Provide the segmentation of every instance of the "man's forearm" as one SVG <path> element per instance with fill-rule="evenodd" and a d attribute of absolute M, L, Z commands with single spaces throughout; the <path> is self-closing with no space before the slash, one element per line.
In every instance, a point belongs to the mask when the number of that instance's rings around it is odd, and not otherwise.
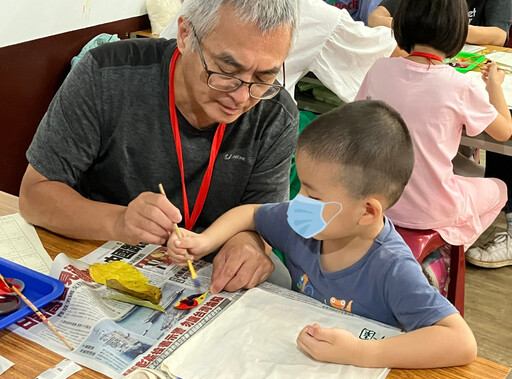
<path fill-rule="evenodd" d="M 372 27 L 381 26 L 385 26 L 391 28 L 393 19 L 391 15 L 388 10 L 384 7 L 383 6 L 379 6 L 372 12 L 371 12 L 368 18 L 368 26 Z"/>
<path fill-rule="evenodd" d="M 470 25 L 468 29 L 467 43 L 481 45 L 489 45 L 502 46 L 505 44 L 507 36 L 507 32 L 502 29 L 498 27 L 492 26 L 476 26 Z"/>
<path fill-rule="evenodd" d="M 126 207 L 88 200 L 64 183 L 52 181 L 44 181 L 28 186 L 22 186 L 20 193 L 20 211 L 23 217 L 29 222 L 55 232 L 73 238 L 103 240 L 119 239 L 115 237 L 115 224 Z"/>

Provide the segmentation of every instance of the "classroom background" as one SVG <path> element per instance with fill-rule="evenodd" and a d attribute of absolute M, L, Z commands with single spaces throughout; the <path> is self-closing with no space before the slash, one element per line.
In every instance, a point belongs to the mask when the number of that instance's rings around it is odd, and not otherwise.
<path fill-rule="evenodd" d="M 26 0 L 0 2 L 0 150 L 2 154 L 0 161 L 0 190 L 18 196 L 21 179 L 27 164 L 25 152 L 42 117 L 55 93 L 69 71 L 71 58 L 77 55 L 85 44 L 100 33 L 117 34 L 121 39 L 133 37 L 151 36 L 151 25 L 144 0 L 58 0 L 50 2 L 30 2 Z M 512 367 L 512 345 L 509 338 L 512 334 L 510 291 L 512 287 L 512 266 L 497 270 L 481 269 L 467 264 L 466 282 L 465 318 L 476 336 L 480 356 Z M 298 97 L 299 108 L 322 113 L 338 103 L 332 93 L 326 92 L 316 80 L 306 78 L 300 84 L 306 93 Z M 479 243 L 492 238 L 495 232 L 506 229 L 506 221 L 501 216 L 480 238 Z M 316 97 L 307 93 L 312 83 L 318 88 Z M 485 165 L 485 153 L 481 162 Z"/>

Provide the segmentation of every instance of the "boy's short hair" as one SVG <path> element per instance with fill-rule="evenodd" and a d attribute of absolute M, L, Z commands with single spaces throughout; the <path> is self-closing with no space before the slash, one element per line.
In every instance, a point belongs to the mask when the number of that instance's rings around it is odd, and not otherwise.
<path fill-rule="evenodd" d="M 468 10 L 466 0 L 401 0 L 397 10 L 393 17 L 393 29 L 395 38 L 400 48 L 410 53 L 415 44 L 423 44 L 431 46 L 445 53 L 448 57 L 452 57 L 460 52 L 466 40 L 468 32 Z"/>
<path fill-rule="evenodd" d="M 411 175 L 414 164 L 414 155 L 412 141 L 406 125 L 399 113 L 384 102 L 373 100 L 361 100 L 344 105 L 320 116 L 311 122 L 301 133 L 298 139 L 297 152 L 305 152 L 311 160 L 339 164 L 344 173 L 340 177 L 340 182 L 354 199 L 361 199 L 369 195 L 376 194 L 384 196 L 386 200 L 385 209 L 393 205 L 399 198 Z"/>

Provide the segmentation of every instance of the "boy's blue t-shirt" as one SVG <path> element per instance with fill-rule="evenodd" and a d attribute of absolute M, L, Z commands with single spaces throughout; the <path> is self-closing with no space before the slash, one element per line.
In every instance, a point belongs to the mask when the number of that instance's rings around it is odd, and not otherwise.
<path fill-rule="evenodd" d="M 457 312 L 456 308 L 433 287 L 429 284 L 413 254 L 397 232 L 389 219 L 385 218 L 385 226 L 368 252 L 358 261 L 347 268 L 334 272 L 324 271 L 320 264 L 320 255 L 321 241 L 312 238 L 306 239 L 294 232 L 287 222 L 287 210 L 290 202 L 261 205 L 255 216 L 255 227 L 259 234 L 272 246 L 285 254 L 288 268 L 292 279 L 292 289 L 303 293 L 331 306 L 340 309 L 410 331 L 431 325 L 452 314 Z"/>

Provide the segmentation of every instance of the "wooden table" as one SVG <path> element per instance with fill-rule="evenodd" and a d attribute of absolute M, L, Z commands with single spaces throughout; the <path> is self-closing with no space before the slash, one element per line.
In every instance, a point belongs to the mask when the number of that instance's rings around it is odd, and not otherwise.
<path fill-rule="evenodd" d="M 41 346 L 25 339 L 7 330 L 1 330 L 0 335 L 0 355 L 15 363 L 10 369 L 3 374 L 1 378 L 34 378 L 45 370 L 57 364 L 64 358 Z M 477 379 L 486 378 L 501 379 L 506 377 L 510 369 L 497 363 L 478 357 L 472 364 L 460 367 L 424 370 L 404 370 L 392 369 L 387 378 L 393 379 L 406 378 L 449 379 L 454 378 Z M 52 233 L 40 228 L 36 228 L 39 236 L 47 252 L 53 259 L 59 252 L 65 252 L 69 257 L 79 258 L 91 252 L 103 243 L 99 241 L 89 241 L 69 239 Z M 18 198 L 0 191 L 0 216 L 18 212 Z M 94 379 L 107 377 L 85 367 L 72 378 L 87 378 Z"/>

